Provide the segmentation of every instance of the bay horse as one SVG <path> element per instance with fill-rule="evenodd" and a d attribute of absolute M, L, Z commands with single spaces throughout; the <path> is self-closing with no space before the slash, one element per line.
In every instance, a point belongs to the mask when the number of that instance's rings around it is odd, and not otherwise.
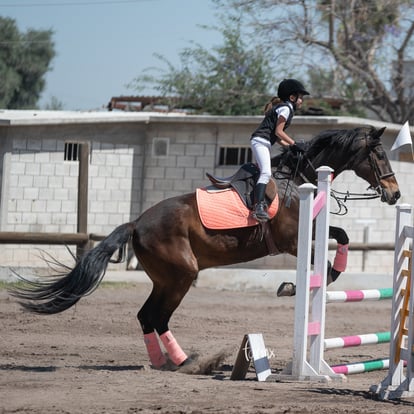
<path fill-rule="evenodd" d="M 379 129 L 370 126 L 346 130 L 327 130 L 307 142 L 302 163 L 292 162 L 288 149 L 273 159 L 278 194 L 281 201 L 277 214 L 264 226 L 260 225 L 224 230 L 211 230 L 202 225 L 198 212 L 195 192 L 163 200 L 146 211 L 135 220 L 121 225 L 95 247 L 80 257 L 74 267 L 63 274 L 44 279 L 24 280 L 26 284 L 13 288 L 11 292 L 19 301 L 25 310 L 40 314 L 55 314 L 70 308 L 82 298 L 98 287 L 113 255 L 131 241 L 135 255 L 153 283 L 152 291 L 137 315 L 151 363 L 154 368 L 164 368 L 168 361 L 161 348 L 162 343 L 170 360 L 176 367 L 188 364 L 191 360 L 179 345 L 169 329 L 170 318 L 196 279 L 200 270 L 212 267 L 234 264 L 253 260 L 270 254 L 263 234 L 264 230 L 270 232 L 277 253 L 297 254 L 297 243 L 299 206 L 298 186 L 306 181 L 315 183 L 316 177 L 315 169 L 323 165 L 333 168 L 335 176 L 346 170 L 352 170 L 369 184 L 379 195 L 382 201 L 391 205 L 396 203 L 400 195 L 398 184 L 380 140 L 385 128 Z M 343 243 L 347 241 L 346 233 L 339 231 Z M 329 235 L 335 239 L 335 231 L 331 231 Z M 335 277 L 339 275 L 341 269 L 337 269 Z"/>

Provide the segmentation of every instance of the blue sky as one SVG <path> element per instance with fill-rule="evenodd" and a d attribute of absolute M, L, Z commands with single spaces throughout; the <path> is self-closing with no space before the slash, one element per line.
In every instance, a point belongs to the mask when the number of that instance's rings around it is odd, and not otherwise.
<path fill-rule="evenodd" d="M 112 96 L 138 94 L 134 90 L 127 88 L 127 84 L 149 66 L 166 67 L 154 56 L 155 52 L 164 56 L 175 65 L 179 63 L 179 52 L 194 41 L 208 49 L 223 42 L 220 32 L 200 28 L 198 25 L 214 25 L 218 20 L 211 0 L 41 0 L 0 0 L 0 16 L 13 18 L 22 32 L 29 28 L 40 29 L 51 29 L 55 32 L 54 36 L 56 55 L 52 63 L 52 69 L 46 76 L 47 85 L 40 101 L 40 108 L 54 96 L 61 102 L 66 110 L 79 110 L 99 109 L 105 107 Z"/>

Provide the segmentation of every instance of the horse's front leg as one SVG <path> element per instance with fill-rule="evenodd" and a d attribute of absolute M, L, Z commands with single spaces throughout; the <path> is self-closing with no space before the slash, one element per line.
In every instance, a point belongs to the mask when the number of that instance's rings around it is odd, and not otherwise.
<path fill-rule="evenodd" d="M 347 234 L 343 228 L 333 226 L 329 226 L 328 239 L 334 239 L 337 243 L 337 247 L 336 252 L 333 263 L 333 266 L 328 259 L 327 268 L 327 285 L 331 284 L 338 278 L 341 273 L 345 271 L 347 264 L 348 251 L 349 243 L 349 239 Z M 314 249 L 312 249 L 311 264 L 314 265 Z"/>
<path fill-rule="evenodd" d="M 345 271 L 347 264 L 348 251 L 349 243 L 349 239 L 347 233 L 341 228 L 333 226 L 329 226 L 329 239 L 333 239 L 336 240 L 337 244 L 336 254 L 334 260 L 333 265 L 328 264 L 328 275 L 327 283 L 328 285 L 333 282 L 338 278 L 341 273 Z"/>
<path fill-rule="evenodd" d="M 336 281 L 340 274 L 346 270 L 348 253 L 349 243 L 349 239 L 347 234 L 343 228 L 333 226 L 329 226 L 328 237 L 330 239 L 334 239 L 337 243 L 337 247 L 336 252 L 333 263 L 333 266 L 328 259 L 327 268 L 327 285 L 328 285 Z M 314 265 L 314 252 L 312 248 L 312 253 L 311 264 Z"/>
<path fill-rule="evenodd" d="M 327 285 L 333 283 L 346 268 L 347 262 L 349 239 L 346 232 L 341 228 L 330 225 L 328 238 L 336 240 L 337 244 L 336 254 L 334 259 L 333 266 L 328 260 L 327 267 Z M 296 285 L 291 282 L 283 282 L 279 287 L 277 291 L 277 296 L 294 296 L 296 293 Z M 311 264 L 314 265 L 314 252 L 312 248 Z"/>

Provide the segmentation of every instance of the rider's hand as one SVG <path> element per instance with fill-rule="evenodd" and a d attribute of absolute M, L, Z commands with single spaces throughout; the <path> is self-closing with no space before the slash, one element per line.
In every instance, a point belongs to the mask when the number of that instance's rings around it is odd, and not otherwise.
<path fill-rule="evenodd" d="M 300 142 L 295 142 L 294 144 L 290 145 L 290 149 L 295 153 L 304 153 L 305 151 L 305 144 Z"/>

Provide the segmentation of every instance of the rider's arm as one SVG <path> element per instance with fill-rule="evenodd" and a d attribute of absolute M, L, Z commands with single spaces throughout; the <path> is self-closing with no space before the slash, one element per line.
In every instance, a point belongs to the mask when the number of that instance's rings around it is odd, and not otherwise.
<path fill-rule="evenodd" d="M 275 135 L 280 139 L 279 143 L 284 146 L 287 146 L 292 145 L 296 142 L 284 131 L 285 123 L 286 125 L 286 120 L 283 116 L 279 116 L 277 122 L 275 130 Z"/>

